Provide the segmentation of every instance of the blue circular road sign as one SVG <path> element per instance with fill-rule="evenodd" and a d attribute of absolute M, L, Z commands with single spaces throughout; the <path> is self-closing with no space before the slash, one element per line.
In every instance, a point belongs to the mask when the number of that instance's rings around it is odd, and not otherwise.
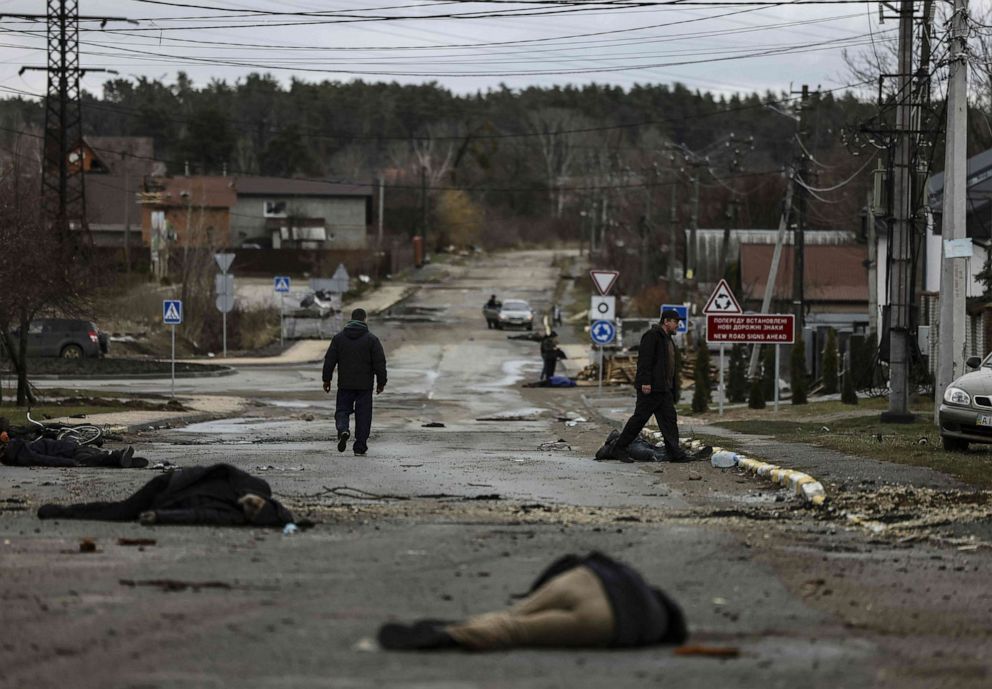
<path fill-rule="evenodd" d="M 604 320 L 597 320 L 592 325 L 590 329 L 590 335 L 594 344 L 601 345 L 606 345 L 612 343 L 616 336 L 616 328 L 612 322 Z"/>

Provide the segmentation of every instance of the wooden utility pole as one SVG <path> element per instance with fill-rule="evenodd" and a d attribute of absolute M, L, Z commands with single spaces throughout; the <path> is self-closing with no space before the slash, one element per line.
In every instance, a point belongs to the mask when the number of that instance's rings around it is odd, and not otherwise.
<path fill-rule="evenodd" d="M 911 321 L 910 317 L 912 244 L 912 145 L 911 136 L 913 105 L 913 0 L 901 0 L 899 15 L 898 70 L 898 87 L 896 93 L 896 138 L 892 177 L 892 211 L 889 250 L 889 378 L 890 385 L 889 408 L 880 415 L 883 422 L 908 423 L 915 418 L 909 411 L 909 341 Z"/>
<path fill-rule="evenodd" d="M 943 246 L 941 268 L 938 365 L 935 391 L 934 422 L 938 422 L 938 412 L 946 387 L 964 372 L 965 348 L 966 296 L 968 259 L 950 243 L 963 239 L 968 243 L 966 232 L 967 159 L 967 50 L 968 10 L 967 0 L 955 0 L 952 20 L 947 102 L 947 114 L 941 238 Z"/>

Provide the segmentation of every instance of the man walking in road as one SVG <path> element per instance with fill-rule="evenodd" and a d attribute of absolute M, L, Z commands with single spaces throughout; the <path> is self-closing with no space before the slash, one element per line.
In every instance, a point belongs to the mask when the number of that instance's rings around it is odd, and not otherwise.
<path fill-rule="evenodd" d="M 343 452 L 350 437 L 349 429 L 350 415 L 355 414 L 355 440 L 353 446 L 354 454 L 360 456 L 366 454 L 371 427 L 373 403 L 372 396 L 373 382 L 377 394 L 381 394 L 387 382 L 386 360 L 381 342 L 370 332 L 366 323 L 367 314 L 364 309 L 357 308 L 352 311 L 351 319 L 342 330 L 334 336 L 324 358 L 323 371 L 323 390 L 328 394 L 335 368 L 338 367 L 338 385 L 335 416 L 339 452 Z"/>
<path fill-rule="evenodd" d="M 614 456 L 624 462 L 633 462 L 626 448 L 636 438 L 651 416 L 655 416 L 664 440 L 664 444 L 669 461 L 677 462 L 688 461 L 689 457 L 680 447 L 675 404 L 675 392 L 677 388 L 677 375 L 676 348 L 671 336 L 677 331 L 680 319 L 679 313 L 673 309 L 667 309 L 662 312 L 661 321 L 642 336 L 639 346 L 637 368 L 635 379 L 636 397 L 635 411 L 626 424 L 613 447 Z"/>

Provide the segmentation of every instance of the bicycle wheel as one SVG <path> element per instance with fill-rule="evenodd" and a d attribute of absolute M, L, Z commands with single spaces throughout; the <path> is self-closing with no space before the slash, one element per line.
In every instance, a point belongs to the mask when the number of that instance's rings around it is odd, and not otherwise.
<path fill-rule="evenodd" d="M 65 428 L 59 433 L 58 437 L 60 440 L 65 439 L 70 439 L 74 440 L 80 445 L 87 445 L 92 444 L 99 440 L 102 435 L 102 429 L 94 425 L 79 425 Z"/>

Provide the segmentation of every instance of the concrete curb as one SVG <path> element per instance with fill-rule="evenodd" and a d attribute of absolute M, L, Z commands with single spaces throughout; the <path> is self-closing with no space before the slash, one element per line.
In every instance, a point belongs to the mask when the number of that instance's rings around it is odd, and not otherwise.
<path fill-rule="evenodd" d="M 798 496 L 804 499 L 806 503 L 816 507 L 822 506 L 827 500 L 825 489 L 821 482 L 807 474 L 796 470 L 784 468 L 752 458 L 737 452 L 713 446 L 713 453 L 724 451 L 730 452 L 736 456 L 735 466 L 745 471 L 791 489 Z M 661 440 L 661 432 L 653 431 L 648 433 L 651 441 Z M 701 447 L 702 443 L 696 440 L 688 442 L 691 447 Z"/>
<path fill-rule="evenodd" d="M 169 379 L 172 375 L 168 372 L 159 373 L 111 374 L 107 375 L 95 374 L 50 374 L 32 375 L 30 379 L 43 380 L 119 380 L 142 379 Z M 221 370 L 196 372 L 176 372 L 176 379 L 219 377 L 233 375 L 238 372 L 233 368 L 228 367 Z"/>
<path fill-rule="evenodd" d="M 738 455 L 737 466 L 749 472 L 772 481 L 793 490 L 795 494 L 801 497 L 808 503 L 817 507 L 822 506 L 826 501 L 827 497 L 822 483 L 809 475 L 795 470 L 782 468 L 772 464 L 744 456 Z"/>
<path fill-rule="evenodd" d="M 421 290 L 419 285 L 412 285 L 403 290 L 401 294 L 398 298 L 384 306 L 379 307 L 369 312 L 370 315 L 379 315 L 388 310 L 405 301 Z M 350 306 L 359 303 L 359 299 L 348 304 Z"/>
<path fill-rule="evenodd" d="M 128 433 L 132 433 L 169 428 L 173 428 L 208 421 L 227 418 L 233 418 L 230 414 L 226 414 L 213 412 L 194 412 L 192 413 L 179 415 L 150 421 L 118 426 L 116 428 L 124 429 Z"/>

